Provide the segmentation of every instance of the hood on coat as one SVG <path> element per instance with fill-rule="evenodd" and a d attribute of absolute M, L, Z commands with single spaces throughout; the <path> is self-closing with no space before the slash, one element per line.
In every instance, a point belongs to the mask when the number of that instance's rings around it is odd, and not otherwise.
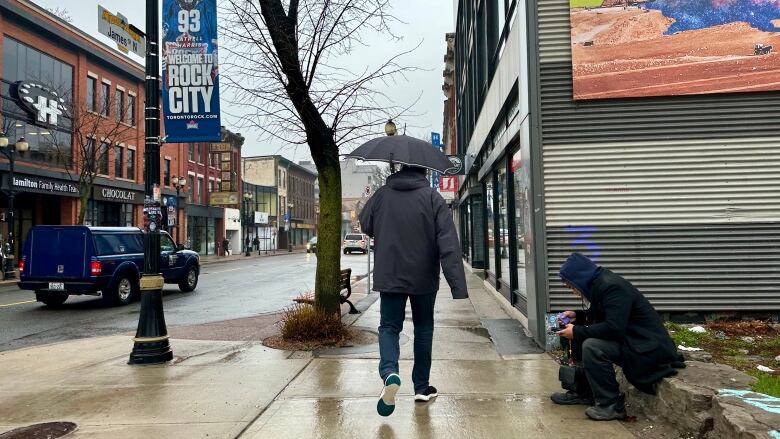
<path fill-rule="evenodd" d="M 584 255 L 575 252 L 570 255 L 560 269 L 559 276 L 565 281 L 576 287 L 588 301 L 592 300 L 590 290 L 592 283 L 602 272 L 602 268 L 598 266 L 592 261 Z"/>
<path fill-rule="evenodd" d="M 408 191 L 418 189 L 424 187 L 428 187 L 430 184 L 425 175 L 417 170 L 412 168 L 404 168 L 387 178 L 387 185 L 394 190 L 403 191 Z"/>

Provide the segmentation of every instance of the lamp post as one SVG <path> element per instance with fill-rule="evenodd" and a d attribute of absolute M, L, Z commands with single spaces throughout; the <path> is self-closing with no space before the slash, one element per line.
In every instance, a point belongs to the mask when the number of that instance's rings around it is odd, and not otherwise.
<path fill-rule="evenodd" d="M 180 191 L 184 189 L 187 181 L 185 177 L 180 177 L 178 178 L 174 176 L 173 179 L 173 184 L 176 190 L 176 219 L 174 227 L 176 228 L 176 237 L 177 243 L 181 244 L 180 235 L 180 230 L 178 218 L 179 209 Z"/>
<path fill-rule="evenodd" d="M 10 144 L 8 139 L 5 134 L 0 133 L 0 151 L 9 159 L 9 178 L 7 194 L 8 196 L 8 239 L 6 245 L 6 266 L 2 268 L 6 276 L 11 278 L 15 278 L 14 265 L 15 237 L 14 235 L 15 229 L 15 221 L 14 200 L 15 196 L 14 183 L 15 161 L 15 154 L 18 152 L 26 152 L 29 148 L 29 143 L 22 137 L 14 144 Z"/>
<path fill-rule="evenodd" d="M 251 256 L 250 249 L 251 244 L 251 240 L 249 240 L 250 222 L 250 203 L 253 198 L 253 194 L 246 192 L 243 195 L 244 201 L 245 221 L 245 236 L 244 240 L 245 248 L 245 256 Z"/>
<path fill-rule="evenodd" d="M 138 325 L 133 348 L 129 358 L 129 364 L 158 364 L 170 361 L 173 357 L 163 311 L 162 290 L 165 281 L 160 273 L 160 252 L 161 246 L 159 226 L 161 209 L 160 203 L 160 100 L 159 31 L 160 27 L 159 0 L 146 0 L 146 28 L 147 40 L 145 74 L 145 149 L 144 156 L 145 212 L 147 228 L 144 238 L 144 261 L 143 274 L 140 280 L 141 305 Z"/>
<path fill-rule="evenodd" d="M 287 207 L 288 207 L 288 225 L 287 229 L 288 241 L 288 252 L 292 253 L 292 231 L 291 233 L 292 225 L 292 210 L 294 206 L 294 204 L 293 203 L 289 203 Z"/>
<path fill-rule="evenodd" d="M 387 123 L 386 123 L 384 128 L 386 135 L 391 136 L 396 135 L 397 133 L 397 128 L 395 124 L 391 118 Z"/>

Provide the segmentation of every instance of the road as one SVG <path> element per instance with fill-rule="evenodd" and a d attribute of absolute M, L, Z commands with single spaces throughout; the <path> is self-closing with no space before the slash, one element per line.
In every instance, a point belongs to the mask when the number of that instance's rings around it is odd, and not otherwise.
<path fill-rule="evenodd" d="M 197 289 L 191 293 L 181 293 L 175 285 L 166 285 L 164 292 L 165 317 L 168 326 L 192 325 L 258 315 L 277 311 L 291 304 L 291 299 L 314 288 L 316 256 L 312 254 L 293 254 L 288 255 L 213 263 L 203 267 Z M 29 291 L 21 291 L 13 285 L 0 288 L 0 351 L 85 337 L 135 332 L 138 322 L 139 302 L 123 307 L 107 308 L 103 306 L 99 297 L 87 296 L 71 296 L 60 309 L 51 309 L 34 301 L 34 294 Z M 341 262 L 342 268 L 352 268 L 354 276 L 365 275 L 367 271 L 367 255 L 344 255 Z"/>

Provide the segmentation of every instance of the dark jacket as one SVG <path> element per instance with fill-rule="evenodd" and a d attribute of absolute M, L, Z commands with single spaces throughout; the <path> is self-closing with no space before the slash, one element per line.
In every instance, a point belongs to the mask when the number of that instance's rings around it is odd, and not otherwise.
<path fill-rule="evenodd" d="M 620 364 L 627 379 L 640 390 L 652 393 L 652 385 L 662 378 L 676 373 L 673 367 L 679 367 L 682 359 L 656 311 L 646 298 L 627 280 L 609 270 L 597 266 L 584 256 L 574 253 L 562 268 L 560 274 L 562 278 L 577 287 L 590 302 L 589 310 L 577 312 L 577 324 L 574 328 L 574 339 L 580 343 L 589 338 L 595 338 L 616 341 L 621 344 L 621 359 Z"/>
<path fill-rule="evenodd" d="M 412 169 L 404 169 L 389 177 L 386 184 L 371 197 L 360 213 L 362 231 L 376 240 L 373 290 L 388 293 L 401 293 L 419 295 L 437 293 L 440 282 L 440 270 L 443 270 L 454 299 L 468 297 L 460 246 L 450 210 L 439 193 L 432 189 L 425 175 Z"/>

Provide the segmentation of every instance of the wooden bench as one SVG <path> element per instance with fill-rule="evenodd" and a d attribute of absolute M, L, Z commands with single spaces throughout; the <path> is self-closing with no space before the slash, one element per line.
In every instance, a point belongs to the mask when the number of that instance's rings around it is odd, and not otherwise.
<path fill-rule="evenodd" d="M 350 309 L 349 314 L 358 314 L 360 313 L 349 299 L 352 293 L 351 288 L 351 277 L 352 269 L 346 269 L 340 271 L 340 289 L 339 300 L 340 304 L 348 303 Z M 292 300 L 298 303 L 315 304 L 314 294 L 312 292 Z"/>

